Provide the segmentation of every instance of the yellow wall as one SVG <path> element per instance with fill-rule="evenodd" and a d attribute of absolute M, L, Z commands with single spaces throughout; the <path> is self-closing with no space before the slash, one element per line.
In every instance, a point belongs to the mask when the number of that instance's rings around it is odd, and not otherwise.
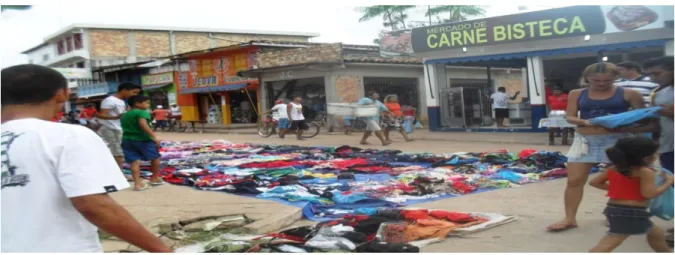
<path fill-rule="evenodd" d="M 198 110 L 197 106 L 180 106 L 181 111 L 182 115 L 182 121 L 199 121 Z"/>

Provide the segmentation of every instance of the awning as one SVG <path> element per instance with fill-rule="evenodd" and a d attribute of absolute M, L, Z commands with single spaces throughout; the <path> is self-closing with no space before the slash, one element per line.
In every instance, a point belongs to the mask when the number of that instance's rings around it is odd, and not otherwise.
<path fill-rule="evenodd" d="M 474 62 L 496 60 L 501 60 L 523 58 L 537 56 L 547 56 L 569 54 L 587 52 L 609 51 L 622 49 L 652 47 L 657 46 L 663 47 L 667 41 L 673 40 L 671 39 L 662 39 L 656 40 L 634 42 L 591 46 L 585 47 L 580 47 L 541 51 L 523 52 L 505 54 L 467 57 L 425 60 L 424 64 L 446 64 L 468 62 Z"/>
<path fill-rule="evenodd" d="M 171 60 L 169 59 L 160 59 L 162 60 L 157 60 L 147 63 L 136 66 L 142 68 L 147 68 L 158 67 L 166 64 L 171 62 Z"/>
<path fill-rule="evenodd" d="M 229 91 L 238 90 L 246 87 L 248 84 L 244 83 L 243 84 L 225 85 L 216 86 L 204 87 L 196 88 L 182 89 L 180 90 L 180 94 L 184 94 L 203 93 L 216 92 Z"/>
<path fill-rule="evenodd" d="M 165 83 L 163 84 L 159 84 L 143 86 L 142 88 L 144 91 L 151 90 L 159 89 L 170 85 L 173 83 Z"/>
<path fill-rule="evenodd" d="M 80 94 L 79 98 L 88 98 L 102 96 L 108 95 L 108 93 L 95 93 L 97 94 L 81 95 Z"/>

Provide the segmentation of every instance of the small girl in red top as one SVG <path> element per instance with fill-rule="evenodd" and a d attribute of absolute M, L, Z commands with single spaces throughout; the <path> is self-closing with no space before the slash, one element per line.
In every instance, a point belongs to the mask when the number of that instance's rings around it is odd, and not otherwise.
<path fill-rule="evenodd" d="M 658 159 L 658 145 L 651 139 L 640 136 L 619 139 L 616 144 L 606 150 L 607 155 L 611 162 L 615 165 L 615 169 L 610 169 L 597 175 L 589 184 L 599 189 L 606 190 L 609 200 L 606 208 L 603 212 L 609 223 L 609 231 L 590 252 L 611 252 L 621 244 L 628 236 L 647 234 L 647 240 L 651 248 L 657 252 L 673 252 L 666 243 L 664 230 L 654 225 L 649 219 L 650 215 L 648 211 L 649 200 L 662 194 L 673 184 L 673 177 L 660 172 L 666 181 L 661 186 L 656 186 L 655 181 L 656 171 L 648 167 Z"/>

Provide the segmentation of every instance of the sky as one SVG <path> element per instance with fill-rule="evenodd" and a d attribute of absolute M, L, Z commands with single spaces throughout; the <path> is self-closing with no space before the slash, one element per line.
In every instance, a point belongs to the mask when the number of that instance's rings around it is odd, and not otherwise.
<path fill-rule="evenodd" d="M 5 67 L 13 65 L 27 63 L 26 57 L 19 53 L 43 42 L 44 38 L 73 23 L 83 23 L 188 27 L 252 30 L 309 32 L 320 33 L 320 37 L 312 39 L 313 42 L 339 42 L 351 44 L 371 44 L 383 28 L 381 18 L 376 18 L 366 22 L 358 22 L 360 15 L 356 10 L 357 6 L 324 1 L 305 2 L 301 4 L 285 1 L 264 3 L 254 6 L 249 5 L 245 2 L 225 1 L 219 6 L 197 1 L 198 4 L 173 4 L 169 1 L 158 2 L 139 0 L 122 4 L 111 1 L 79 1 L 74 4 L 48 2 L 38 5 L 27 11 L 11 11 L 0 13 L 0 48 L 1 52 L 0 67 Z M 518 12 L 518 7 L 514 4 L 506 6 L 486 6 L 486 17 L 505 15 Z M 423 15 L 424 7 L 410 12 L 410 20 L 421 21 L 429 20 Z M 530 10 L 551 8 L 556 6 L 529 5 Z"/>

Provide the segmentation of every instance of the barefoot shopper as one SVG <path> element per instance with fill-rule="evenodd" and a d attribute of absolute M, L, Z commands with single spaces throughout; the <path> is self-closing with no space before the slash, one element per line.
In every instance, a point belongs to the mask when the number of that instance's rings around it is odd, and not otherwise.
<path fill-rule="evenodd" d="M 367 93 L 367 97 L 363 98 L 359 100 L 358 104 L 363 105 L 376 105 L 379 109 L 377 115 L 365 119 L 367 126 L 363 136 L 359 144 L 368 145 L 367 139 L 373 132 L 378 137 L 384 146 L 391 144 L 391 142 L 386 141 L 379 125 L 380 117 L 380 112 L 387 112 L 389 111 L 386 106 L 379 101 L 379 94 L 371 91 Z"/>
<path fill-rule="evenodd" d="M 614 86 L 613 84 L 619 72 L 614 64 L 604 62 L 590 65 L 583 71 L 583 78 L 589 83 L 589 87 L 571 91 L 568 98 L 567 121 L 578 126 L 572 146 L 568 155 L 568 170 L 567 184 L 564 195 L 565 219 L 548 227 L 548 231 L 562 231 L 577 227 L 576 215 L 583 196 L 584 186 L 589 176 L 591 168 L 600 163 L 610 163 L 604 150 L 616 143 L 618 139 L 631 136 L 630 133 L 649 132 L 649 125 L 635 128 L 614 130 L 616 132 L 611 132 L 602 127 L 590 125 L 589 120 L 598 117 L 626 112 L 631 108 L 635 109 L 644 108 L 644 100 L 639 92 L 632 90 Z"/>
<path fill-rule="evenodd" d="M 611 252 L 620 245 L 630 236 L 647 234 L 647 240 L 651 248 L 657 252 L 674 252 L 667 245 L 663 230 L 650 221 L 650 215 L 648 211 L 649 199 L 657 197 L 666 191 L 673 183 L 673 177 L 662 172 L 658 172 L 648 167 L 658 159 L 658 145 L 652 140 L 646 137 L 637 136 L 629 138 L 622 138 L 612 147 L 606 150 L 607 156 L 614 165 L 616 169 L 611 169 L 599 174 L 591 180 L 590 185 L 602 190 L 606 190 L 609 201 L 604 211 L 609 223 L 609 232 L 590 252 Z M 655 177 L 659 173 L 666 181 L 658 187 L 655 183 Z"/>
<path fill-rule="evenodd" d="M 150 184 L 155 185 L 161 185 L 163 182 L 159 174 L 160 162 L 160 155 L 158 151 L 159 143 L 158 139 L 150 127 L 151 115 L 146 111 L 149 107 L 149 97 L 138 95 L 129 98 L 129 103 L 132 108 L 129 112 L 125 113 L 121 120 L 121 125 L 123 129 L 122 148 L 126 162 L 130 164 L 133 179 L 135 183 L 134 190 L 139 191 L 149 188 L 148 184 L 143 181 L 140 177 L 140 160 L 151 161 L 151 169 L 152 175 Z"/>
<path fill-rule="evenodd" d="M 1 252 L 6 253 L 44 253 L 48 252 L 65 253 L 99 253 L 103 251 L 97 232 L 98 228 L 149 252 L 172 252 L 160 240 L 147 230 L 107 194 L 129 187 L 112 156 L 101 152 L 106 150 L 105 144 L 92 130 L 81 126 L 49 122 L 68 100 L 68 82 L 59 72 L 46 67 L 35 65 L 20 65 L 3 69 L 1 73 L 2 117 L 2 219 Z"/>

